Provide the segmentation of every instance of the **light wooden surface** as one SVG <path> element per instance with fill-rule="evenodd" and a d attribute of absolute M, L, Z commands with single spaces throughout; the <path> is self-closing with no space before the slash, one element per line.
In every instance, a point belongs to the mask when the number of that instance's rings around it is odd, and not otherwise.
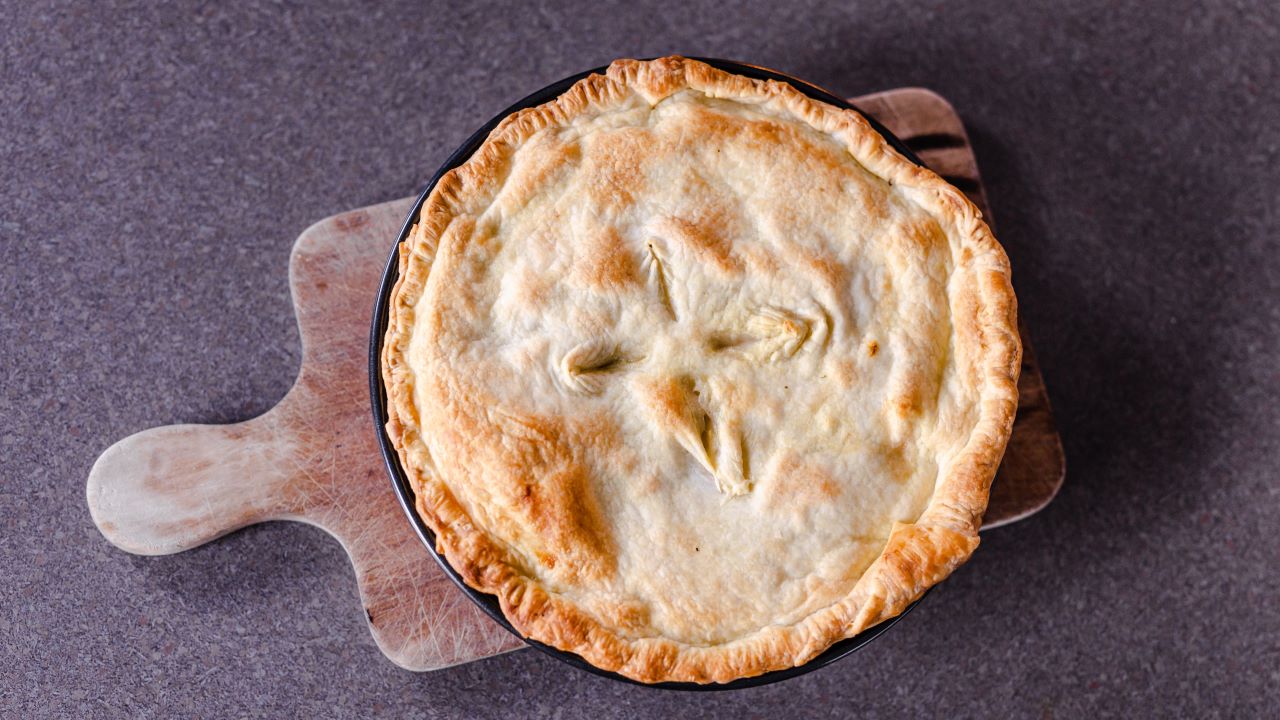
<path fill-rule="evenodd" d="M 86 493 L 93 519 L 107 540 L 127 551 L 148 556 L 181 552 L 250 524 L 272 520 L 293 520 L 318 525 L 338 539 L 351 558 L 365 614 L 378 647 L 396 664 L 412 670 L 438 669 L 512 650 L 523 644 L 485 616 L 453 585 L 422 546 L 397 503 L 381 459 L 370 417 L 366 365 L 370 313 L 385 259 L 413 199 L 407 198 L 346 212 L 314 224 L 297 239 L 290 261 L 290 280 L 303 348 L 302 368 L 294 387 L 276 407 L 258 418 L 231 425 L 182 425 L 156 428 L 127 437 L 109 448 L 91 468 Z M 984 529 L 1024 518 L 1047 505 L 1062 484 L 1064 469 L 1062 450 L 1042 380 L 1024 330 L 1025 356 L 1015 430 L 994 486 Z M 922 159 L 986 208 L 977 168 L 959 117 L 944 99 L 924 89 L 902 89 L 853 99 L 919 153 Z"/>

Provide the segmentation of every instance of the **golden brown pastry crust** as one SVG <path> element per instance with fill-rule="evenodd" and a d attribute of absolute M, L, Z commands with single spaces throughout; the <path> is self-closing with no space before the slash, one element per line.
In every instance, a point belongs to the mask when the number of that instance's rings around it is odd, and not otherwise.
<path fill-rule="evenodd" d="M 641 681 L 725 682 L 803 664 L 840 639 L 850 637 L 897 614 L 969 557 L 976 546 L 990 484 L 1005 448 L 1015 414 L 1021 350 L 1016 329 L 1016 305 L 1007 258 L 972 203 L 935 174 L 904 159 L 856 113 L 815 101 L 783 83 L 758 81 L 719 71 L 699 62 L 673 57 L 646 62 L 619 60 L 606 73 L 583 79 L 555 101 L 513 114 L 501 123 L 469 161 L 446 174 L 423 206 L 419 222 L 401 248 L 399 279 L 391 295 L 382 366 L 388 398 L 388 431 L 417 495 L 417 511 L 437 535 L 437 547 L 471 587 L 496 595 L 507 618 L 524 635 L 577 654 L 598 667 Z M 771 624 L 730 640 L 696 643 L 659 636 L 633 637 L 627 633 L 629 608 L 586 608 L 527 572 L 526 563 L 486 530 L 486 519 L 473 517 L 432 464 L 424 432 L 460 453 L 485 453 L 482 443 L 502 443 L 514 433 L 527 435 L 542 469 L 557 473 L 558 495 L 542 504 L 534 487 L 529 521 L 550 555 L 570 563 L 583 579 L 614 572 L 606 530 L 599 527 L 598 499 L 583 487 L 582 466 L 573 463 L 575 442 L 607 442 L 582 424 L 541 426 L 527 418 L 501 428 L 467 407 L 431 408 L 424 422 L 414 389 L 456 383 L 456 379 L 419 376 L 409 359 L 409 344 L 419 318 L 414 317 L 442 243 L 473 228 L 475 219 L 459 209 L 492 202 L 521 145 L 544 129 L 566 126 L 583 114 L 604 112 L 640 97 L 653 105 L 685 89 L 728 101 L 769 107 L 842 142 L 855 162 L 904 192 L 949 232 L 955 266 L 946 286 L 952 308 L 952 347 L 971 360 L 958 369 L 976 394 L 976 419 L 961 449 L 939 471 L 932 497 L 915 522 L 895 522 L 881 553 L 842 598 L 789 624 Z M 633 269 L 603 261 L 590 267 L 594 282 L 624 281 Z M 481 391 L 473 387 L 434 387 L 432 398 Z M 684 392 L 674 387 L 653 389 L 653 397 Z M 712 261 L 727 258 L 705 242 Z M 507 452 L 504 463 L 521 456 Z M 496 513 L 506 500 L 496 498 Z"/>

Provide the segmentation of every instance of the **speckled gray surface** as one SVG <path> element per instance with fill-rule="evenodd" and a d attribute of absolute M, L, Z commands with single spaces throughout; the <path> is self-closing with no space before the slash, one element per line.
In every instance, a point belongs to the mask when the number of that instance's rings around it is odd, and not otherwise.
<path fill-rule="evenodd" d="M 388 4 L 357 10 L 326 3 L 4 3 L 0 28 L 0 578 L 0 717 L 600 717 L 1271 716 L 1280 712 L 1280 191 L 1280 7 L 1273 3 L 903 3 L 749 2 L 731 12 L 720 3 L 685 1 L 659 12 L 633 4 L 577 0 L 566 4 Z M 272 406 L 291 384 L 300 356 L 285 274 L 290 243 L 307 224 L 340 210 L 406 195 L 481 121 L 530 89 L 618 56 L 673 52 L 738 58 L 779 68 L 848 94 L 906 85 L 928 85 L 952 99 L 969 123 L 1067 447 L 1068 484 L 1053 506 L 1028 522 L 989 533 L 976 557 L 889 634 L 832 668 L 780 685 L 726 694 L 675 694 L 619 685 L 526 651 L 443 672 L 415 676 L 387 663 L 369 639 L 345 555 L 322 531 L 286 523 L 253 528 L 184 555 L 145 559 L 122 554 L 96 534 L 82 496 L 90 463 L 115 439 L 156 424 L 242 420 Z"/>

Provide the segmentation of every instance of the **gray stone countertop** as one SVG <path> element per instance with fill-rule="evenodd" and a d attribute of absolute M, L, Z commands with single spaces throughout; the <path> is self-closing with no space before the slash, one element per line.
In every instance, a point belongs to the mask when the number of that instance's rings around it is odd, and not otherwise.
<path fill-rule="evenodd" d="M 1095 716 L 1274 717 L 1280 713 L 1280 9 L 1275 2 L 840 2 L 571 2 L 563 3 L 243 3 L 3 2 L 0 36 L 0 717 L 1091 717 Z M 114 440 L 153 425 L 241 420 L 270 408 L 291 385 L 300 357 L 285 268 L 292 240 L 311 222 L 339 211 L 410 194 L 477 124 L 531 89 L 616 57 L 674 53 L 736 58 L 780 69 L 849 95 L 914 84 L 945 94 L 967 119 L 1066 445 L 1069 482 L 1052 506 L 1031 520 L 986 534 L 977 556 L 891 632 L 833 667 L 778 685 L 729 693 L 680 694 L 615 684 L 527 650 L 433 674 L 412 674 L 387 663 L 369 637 L 345 554 L 323 531 L 288 523 L 254 527 L 177 557 L 137 558 L 110 547 L 92 526 L 82 493 L 90 464 Z"/>

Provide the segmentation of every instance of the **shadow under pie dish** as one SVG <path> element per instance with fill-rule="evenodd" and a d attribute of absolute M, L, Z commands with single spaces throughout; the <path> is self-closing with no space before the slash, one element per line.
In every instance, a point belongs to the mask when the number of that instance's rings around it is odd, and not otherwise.
<path fill-rule="evenodd" d="M 468 586 L 496 597 L 506 621 L 524 636 L 641 683 L 727 683 L 803 665 L 840 642 L 895 616 L 969 557 L 1014 414 L 1020 351 L 1007 259 L 972 204 L 956 189 L 902 156 L 856 112 L 814 99 L 787 82 L 761 80 L 680 58 L 616 62 L 603 74 L 588 75 L 548 103 L 509 114 L 464 162 L 440 176 L 402 242 L 385 306 L 378 372 L 386 397 L 386 436 L 438 551 Z"/>

